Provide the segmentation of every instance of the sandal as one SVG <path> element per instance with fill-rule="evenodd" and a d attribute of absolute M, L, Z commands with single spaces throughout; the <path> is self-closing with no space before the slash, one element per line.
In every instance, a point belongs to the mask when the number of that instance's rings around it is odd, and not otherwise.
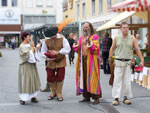
<path fill-rule="evenodd" d="M 35 103 L 39 103 L 38 102 L 37 98 L 33 97 L 31 100 L 31 102 Z"/>
<path fill-rule="evenodd" d="M 61 98 L 57 98 L 57 101 L 63 101 L 63 97 L 59 97 Z"/>
<path fill-rule="evenodd" d="M 20 100 L 20 104 L 23 105 L 25 105 L 25 101 Z"/>
<path fill-rule="evenodd" d="M 54 99 L 55 96 L 56 98 L 56 95 L 52 96 L 50 96 L 52 95 L 48 96 L 48 100 L 50 100 Z"/>

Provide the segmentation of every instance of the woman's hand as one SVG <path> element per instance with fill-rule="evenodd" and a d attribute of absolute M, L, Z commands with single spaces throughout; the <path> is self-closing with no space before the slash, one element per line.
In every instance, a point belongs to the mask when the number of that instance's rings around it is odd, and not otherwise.
<path fill-rule="evenodd" d="M 78 41 L 76 34 L 73 38 L 73 39 L 75 42 L 76 43 L 77 43 L 77 39 Z"/>
<path fill-rule="evenodd" d="M 34 44 L 33 40 L 32 39 L 30 43 L 31 47 L 35 47 Z"/>
<path fill-rule="evenodd" d="M 36 46 L 35 51 L 38 51 L 39 47 L 40 49 L 41 43 L 38 43 Z"/>

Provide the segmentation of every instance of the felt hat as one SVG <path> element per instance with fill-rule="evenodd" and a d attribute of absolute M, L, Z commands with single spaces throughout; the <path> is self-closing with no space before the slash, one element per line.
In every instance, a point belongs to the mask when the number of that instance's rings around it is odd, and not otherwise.
<path fill-rule="evenodd" d="M 49 38 L 57 34 L 58 30 L 58 27 L 57 26 L 53 27 L 47 28 L 45 32 L 44 33 L 45 37 L 49 37 Z"/>

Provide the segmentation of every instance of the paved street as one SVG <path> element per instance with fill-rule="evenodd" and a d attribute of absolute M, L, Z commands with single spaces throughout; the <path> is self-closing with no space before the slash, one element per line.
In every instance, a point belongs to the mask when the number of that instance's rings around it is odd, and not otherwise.
<path fill-rule="evenodd" d="M 66 68 L 66 76 L 64 84 L 63 95 L 64 101 L 59 103 L 56 99 L 49 101 L 48 102 L 47 98 L 50 94 L 49 92 L 47 93 L 42 93 L 40 92 L 38 96 L 39 103 L 35 104 L 27 101 L 26 105 L 20 105 L 19 103 L 18 90 L 18 62 L 19 60 L 18 49 L 14 50 L 2 49 L 0 49 L 4 57 L 0 57 L 0 108 L 0 113 L 149 113 L 150 111 L 149 102 L 150 104 L 150 91 L 145 89 L 134 83 L 132 83 L 132 87 L 133 95 L 132 104 L 130 105 L 124 105 L 121 101 L 119 106 L 115 106 L 115 107 L 111 105 L 112 100 L 113 100 L 111 96 L 111 88 L 108 84 L 108 80 L 110 75 L 104 75 L 102 69 L 101 72 L 101 82 L 103 93 L 103 98 L 99 101 L 101 101 L 101 103 L 97 105 L 93 105 L 90 103 L 79 103 L 78 101 L 82 99 L 82 97 L 80 96 L 76 96 L 75 87 L 75 64 L 71 66 L 68 65 Z M 37 64 L 38 68 L 38 70 L 41 82 L 41 89 L 45 88 L 46 80 L 46 74 L 44 64 L 44 59 L 43 61 Z"/>

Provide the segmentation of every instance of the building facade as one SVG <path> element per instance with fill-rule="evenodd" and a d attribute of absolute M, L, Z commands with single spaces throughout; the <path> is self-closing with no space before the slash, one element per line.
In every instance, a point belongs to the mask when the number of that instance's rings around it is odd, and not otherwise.
<path fill-rule="evenodd" d="M 38 27 L 49 24 L 56 24 L 56 9 L 55 5 L 54 0 L 0 0 L 0 37 L 0 41 L 2 42 L 10 40 L 12 37 L 16 37 L 17 42 L 21 41 L 19 39 L 19 38 L 21 31 L 25 30 L 29 30 L 30 31 Z"/>
<path fill-rule="evenodd" d="M 110 11 L 110 7 L 115 4 L 123 0 L 64 0 L 63 5 L 63 19 L 70 18 L 74 19 L 74 23 L 75 22 L 79 24 L 79 33 L 81 36 L 82 32 L 81 30 L 83 25 L 86 21 L 87 21 L 92 23 L 94 27 L 94 29 L 98 28 L 101 24 L 102 25 L 109 20 L 115 16 L 116 16 L 117 13 L 111 12 Z"/>

